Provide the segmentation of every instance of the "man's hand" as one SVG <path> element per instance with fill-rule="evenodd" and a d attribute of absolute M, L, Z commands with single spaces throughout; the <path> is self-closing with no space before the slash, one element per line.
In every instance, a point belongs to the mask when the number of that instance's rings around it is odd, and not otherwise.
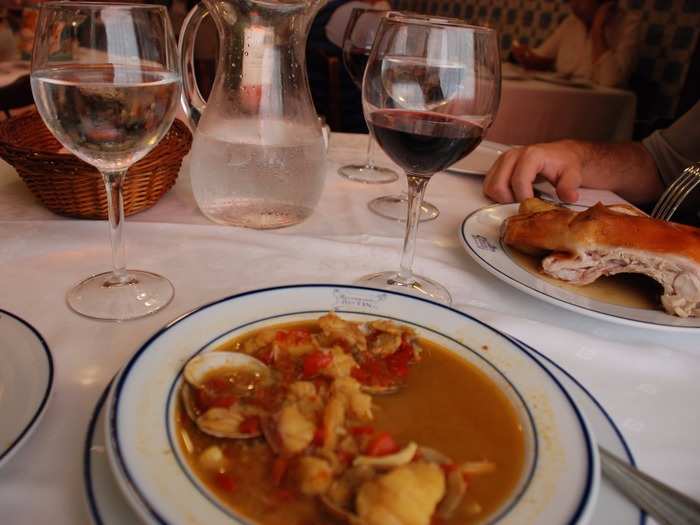
<path fill-rule="evenodd" d="M 658 198 L 664 187 L 653 158 L 643 145 L 636 142 L 607 144 L 572 140 L 563 141 L 514 148 L 501 155 L 486 175 L 483 187 L 484 194 L 499 202 L 505 203 L 523 200 L 533 196 L 533 184 L 538 176 L 547 180 L 555 187 L 560 200 L 575 203 L 578 198 L 578 188 L 582 187 L 612 191 L 634 204 L 646 204 Z"/>
<path fill-rule="evenodd" d="M 533 196 L 533 184 L 539 175 L 545 178 L 556 188 L 559 198 L 566 202 L 575 202 L 578 198 L 577 189 L 582 185 L 582 173 L 584 161 L 584 154 L 579 144 L 574 141 L 563 141 L 553 143 L 539 144 L 511 149 L 500 156 L 487 174 L 483 186 L 484 194 L 496 201 L 506 203 L 524 200 Z"/>

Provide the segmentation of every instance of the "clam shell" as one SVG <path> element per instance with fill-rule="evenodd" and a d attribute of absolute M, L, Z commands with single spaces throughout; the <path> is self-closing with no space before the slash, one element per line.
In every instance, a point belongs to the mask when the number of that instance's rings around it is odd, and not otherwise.
<path fill-rule="evenodd" d="M 187 414 L 190 419 L 196 423 L 198 417 L 196 403 L 194 402 L 193 395 L 192 387 L 187 383 L 183 383 L 181 391 L 181 397 L 183 405 Z"/>
<path fill-rule="evenodd" d="M 237 352 L 214 351 L 198 355 L 188 361 L 183 372 L 185 381 L 182 387 L 181 394 L 184 407 L 187 414 L 195 423 L 202 432 L 216 437 L 236 439 L 246 439 L 255 438 L 261 435 L 260 431 L 246 434 L 236 430 L 245 417 L 253 415 L 263 416 L 262 412 L 252 407 L 236 407 L 228 409 L 211 408 L 202 414 L 198 413 L 193 397 L 195 389 L 199 387 L 210 373 L 216 370 L 227 369 L 246 369 L 255 371 L 269 378 L 270 370 L 265 364 L 249 355 Z"/>
<path fill-rule="evenodd" d="M 215 351 L 197 355 L 188 361 L 184 369 L 184 377 L 187 382 L 196 387 L 200 385 L 208 374 L 215 370 L 224 368 L 228 369 L 241 368 L 253 369 L 267 375 L 269 374 L 269 369 L 264 363 L 253 357 L 247 354 L 236 352 Z"/>

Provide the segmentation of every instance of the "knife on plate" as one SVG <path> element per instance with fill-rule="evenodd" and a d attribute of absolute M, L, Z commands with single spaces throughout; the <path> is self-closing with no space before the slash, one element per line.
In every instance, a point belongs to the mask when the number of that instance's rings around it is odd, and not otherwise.
<path fill-rule="evenodd" d="M 611 482 L 626 497 L 645 511 L 662 525 L 700 525 L 700 503 L 644 473 L 627 463 L 621 460 L 604 448 L 599 446 L 603 476 Z"/>

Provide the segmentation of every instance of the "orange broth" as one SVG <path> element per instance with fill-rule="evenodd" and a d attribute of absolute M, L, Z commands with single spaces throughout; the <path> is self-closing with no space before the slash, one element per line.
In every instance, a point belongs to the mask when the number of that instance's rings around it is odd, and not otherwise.
<path fill-rule="evenodd" d="M 411 368 L 406 389 L 391 395 L 373 397 L 375 417 L 373 427 L 390 432 L 400 444 L 414 441 L 421 445 L 431 447 L 449 456 L 457 463 L 486 459 L 496 464 L 495 472 L 480 476 L 469 483 L 467 494 L 454 516 L 449 521 L 439 521 L 441 525 L 473 524 L 483 521 L 510 497 L 522 475 L 525 461 L 525 440 L 519 419 L 509 399 L 488 376 L 450 351 L 422 338 L 419 343 L 425 349 L 421 361 Z M 273 454 L 264 439 L 236 440 L 214 438 L 200 431 L 180 407 L 177 414 L 177 429 L 181 450 L 201 482 L 235 513 L 264 525 L 326 525 L 343 523 L 328 516 L 315 498 L 296 493 L 292 480 L 287 479 L 279 488 L 272 482 Z M 218 445 L 233 466 L 233 475 L 224 480 L 218 479 L 197 464 L 200 454 L 210 445 Z M 235 351 L 247 337 L 255 336 L 255 331 L 222 345 L 219 350 Z M 316 321 L 281 325 L 274 328 L 303 328 L 314 332 L 319 330 Z M 473 512 L 477 501 L 482 512 Z"/>

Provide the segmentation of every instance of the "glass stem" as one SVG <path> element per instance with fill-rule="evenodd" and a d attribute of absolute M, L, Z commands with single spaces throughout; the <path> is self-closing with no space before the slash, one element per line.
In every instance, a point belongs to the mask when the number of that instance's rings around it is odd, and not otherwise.
<path fill-rule="evenodd" d="M 102 172 L 105 187 L 108 205 L 108 214 L 112 255 L 112 265 L 113 265 L 112 276 L 107 280 L 106 286 L 126 284 L 129 280 L 126 267 L 125 245 L 123 235 L 124 209 L 123 204 L 123 185 L 127 169 L 111 172 Z"/>
<path fill-rule="evenodd" d="M 372 153 L 373 151 L 373 137 L 371 133 L 369 133 L 368 136 L 369 137 L 367 149 L 366 168 L 370 170 L 374 169 L 374 162 Z"/>
<path fill-rule="evenodd" d="M 399 273 L 398 278 L 404 284 L 409 284 L 413 279 L 412 266 L 414 258 L 417 233 L 423 199 L 429 178 L 412 175 L 407 173 L 408 185 L 408 206 L 406 228 L 403 246 Z"/>

